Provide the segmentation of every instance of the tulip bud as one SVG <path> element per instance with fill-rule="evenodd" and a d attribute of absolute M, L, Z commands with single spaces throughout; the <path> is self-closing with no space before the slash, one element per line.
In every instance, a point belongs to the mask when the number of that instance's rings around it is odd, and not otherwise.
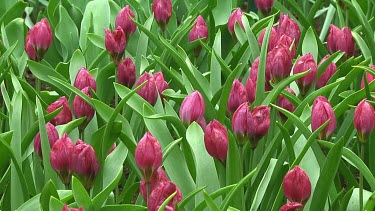
<path fill-rule="evenodd" d="M 125 34 L 121 27 L 118 26 L 116 29 L 113 33 L 109 30 L 108 29 L 104 29 L 106 34 L 105 37 L 105 43 L 106 49 L 111 56 L 111 58 L 115 65 L 117 67 L 125 51 L 126 46 L 127 42 Z"/>
<path fill-rule="evenodd" d="M 329 80 L 333 75 L 336 72 L 337 68 L 335 63 L 333 62 L 331 62 L 324 71 L 316 83 L 316 88 L 318 89 L 325 86 Z M 319 69 L 319 67 L 323 62 L 329 58 L 329 55 L 326 55 L 320 62 L 318 66 Z"/>
<path fill-rule="evenodd" d="M 304 204 L 306 203 L 309 198 L 311 194 L 311 183 L 309 178 L 305 171 L 298 166 L 296 166 L 286 174 L 283 180 L 283 185 L 282 183 L 284 193 L 287 198 L 292 202 L 298 202 Z"/>
<path fill-rule="evenodd" d="M 50 148 L 54 145 L 54 144 L 59 138 L 58 132 L 54 126 L 50 123 L 48 122 L 46 125 L 46 129 L 49 142 Z M 40 132 L 38 132 L 34 139 L 34 150 L 38 155 L 41 159 L 43 159 L 42 154 L 42 148 L 41 143 Z"/>
<path fill-rule="evenodd" d="M 246 84 L 246 90 L 249 103 L 251 104 L 255 101 L 256 91 L 256 81 L 254 80 L 250 77 L 248 77 Z"/>
<path fill-rule="evenodd" d="M 250 138 L 253 126 L 254 127 L 255 127 L 253 117 L 251 113 L 250 108 L 247 103 L 246 101 L 245 103 L 241 104 L 234 113 L 232 119 L 232 128 L 235 135 L 240 145 L 242 145 Z"/>
<path fill-rule="evenodd" d="M 168 206 L 174 209 L 178 202 L 179 203 L 182 199 L 182 194 L 178 187 L 173 183 L 169 181 L 163 185 L 158 187 L 151 192 L 148 203 L 148 211 L 156 211 L 159 206 L 171 195 L 176 192 L 178 192 L 176 194 L 168 204 Z"/>
<path fill-rule="evenodd" d="M 197 120 L 197 122 L 202 129 L 204 131 L 207 125 L 206 121 L 203 115 L 202 117 Z"/>
<path fill-rule="evenodd" d="M 172 5 L 171 0 L 154 0 L 152 6 L 152 10 L 154 14 L 154 17 L 160 28 L 160 29 L 164 31 L 165 30 L 170 18 L 171 18 L 172 14 Z"/>
<path fill-rule="evenodd" d="M 293 113 L 295 109 L 295 107 L 284 95 L 280 94 L 278 98 L 278 106 Z M 283 121 L 286 121 L 287 118 L 283 113 L 279 112 L 278 113 L 280 117 Z M 294 91 L 291 88 L 287 87 L 286 86 L 285 90 L 294 95 L 296 95 Z"/>
<path fill-rule="evenodd" d="M 268 51 L 270 51 L 274 48 L 275 48 L 279 39 L 279 35 L 276 30 L 275 27 L 272 27 L 271 29 L 269 41 L 268 46 Z M 264 39 L 265 31 L 266 33 L 267 28 L 266 28 L 262 30 L 259 36 L 258 41 L 259 46 L 261 47 Z"/>
<path fill-rule="evenodd" d="M 159 167 L 155 172 L 152 177 L 150 183 L 150 188 L 149 192 L 152 193 L 157 187 L 162 186 L 167 182 L 169 181 L 168 177 L 162 168 L 163 167 Z M 146 183 L 144 178 L 142 178 L 140 185 L 140 191 L 145 202 L 147 202 L 147 183 Z"/>
<path fill-rule="evenodd" d="M 296 202 L 290 202 L 282 206 L 279 210 L 280 211 L 298 211 L 302 210 L 304 206 L 303 205 L 303 204 Z"/>
<path fill-rule="evenodd" d="M 350 57 L 354 55 L 355 47 L 355 45 L 353 37 L 351 33 L 351 30 L 347 27 L 342 28 L 341 30 L 332 24 L 330 26 L 330 31 L 327 39 L 327 43 L 328 49 L 332 54 L 336 52 L 336 51 L 340 51 L 345 52 L 346 57 Z"/>
<path fill-rule="evenodd" d="M 189 42 L 192 42 L 198 39 L 203 38 L 204 38 L 203 41 L 206 42 L 208 37 L 208 29 L 205 21 L 201 15 L 199 15 L 195 21 L 194 23 L 194 27 L 191 30 L 189 34 Z M 202 47 L 200 46 L 195 49 L 194 48 L 194 53 L 195 57 L 198 57 Z"/>
<path fill-rule="evenodd" d="M 50 121 L 54 126 L 65 124 L 71 121 L 72 121 L 72 116 L 70 108 L 68 102 L 67 98 L 64 96 L 62 97 L 61 97 L 56 101 L 49 105 L 46 110 L 48 112 L 46 113 L 51 113 L 58 109 L 58 108 L 62 107 L 61 111 L 51 120 Z"/>
<path fill-rule="evenodd" d="M 130 15 L 134 20 L 135 18 L 135 16 L 133 12 L 130 8 L 129 5 L 126 5 L 118 14 L 116 18 L 115 24 L 115 28 L 121 27 L 126 36 L 126 40 L 127 39 L 135 32 L 136 28 L 136 24 L 131 20 Z"/>
<path fill-rule="evenodd" d="M 157 139 L 153 137 L 151 133 L 150 132 L 146 132 L 145 134 L 139 142 L 136 148 L 135 153 L 135 157 L 136 163 L 140 169 L 142 173 L 146 183 L 152 182 L 151 181 L 151 179 L 155 171 L 161 166 L 162 160 L 162 150 L 160 145 Z"/>
<path fill-rule="evenodd" d="M 235 24 L 237 21 L 243 30 L 244 28 L 242 21 L 242 15 L 243 13 L 241 9 L 239 8 L 238 8 L 234 11 L 233 11 L 229 18 L 228 23 L 228 30 L 233 37 L 237 37 L 235 35 L 234 26 L 235 28 Z"/>
<path fill-rule="evenodd" d="M 296 21 L 295 21 L 288 16 L 290 15 L 284 14 L 280 14 L 279 24 L 277 27 L 277 32 L 281 34 L 281 33 L 286 35 L 290 37 L 294 40 L 295 40 L 295 46 L 298 46 L 298 44 L 300 37 L 300 30 L 299 26 Z"/>
<path fill-rule="evenodd" d="M 327 121 L 330 120 L 327 126 L 319 133 L 318 138 L 322 140 L 327 140 L 330 138 L 334 131 L 336 127 L 336 118 L 332 107 L 329 102 L 326 98 L 322 96 L 318 96 L 314 101 L 312 108 L 311 121 L 312 132 L 316 130 Z"/>
<path fill-rule="evenodd" d="M 74 170 L 76 174 L 87 190 L 89 190 L 92 186 L 96 176 L 99 170 L 99 164 L 94 149 L 88 144 L 78 139 L 75 146 L 74 147 L 74 160 L 75 164 L 74 166 Z"/>
<path fill-rule="evenodd" d="M 137 92 L 140 96 L 152 105 L 156 105 L 155 104 L 157 100 L 158 96 L 157 88 L 153 77 L 150 73 L 146 72 L 142 75 L 141 75 L 136 83 L 136 87 L 140 85 L 144 82 L 147 81 L 145 85 L 139 90 Z"/>
<path fill-rule="evenodd" d="M 62 210 L 63 211 L 84 211 L 82 207 L 78 208 L 68 208 L 68 207 L 65 203 L 64 206 Z"/>
<path fill-rule="evenodd" d="M 252 112 L 253 126 L 250 131 L 251 131 L 251 145 L 252 149 L 255 149 L 259 141 L 262 137 L 266 135 L 270 126 L 270 109 L 269 107 L 265 105 L 260 105 L 262 106 L 256 106 L 254 107 Z"/>
<path fill-rule="evenodd" d="M 284 34 L 282 34 L 277 41 L 276 47 L 278 45 L 283 45 L 288 48 L 291 52 L 291 57 L 294 58 L 296 54 L 296 46 L 293 39 L 290 37 Z"/>
<path fill-rule="evenodd" d="M 168 84 L 164 79 L 163 73 L 162 72 L 158 72 L 154 74 L 154 80 L 159 94 L 162 99 L 164 96 L 162 94 L 163 91 L 169 88 L 168 85 Z"/>
<path fill-rule="evenodd" d="M 91 120 L 93 117 L 95 113 L 95 110 L 86 102 L 80 97 L 77 94 L 74 98 L 73 103 L 73 113 L 76 118 L 79 118 L 85 116 L 86 118 L 86 119 L 85 123 L 79 126 L 79 130 L 83 130 Z M 89 97 L 91 98 L 90 87 L 85 87 L 85 88 L 81 90 L 81 91 Z"/>
<path fill-rule="evenodd" d="M 374 128 L 375 124 L 375 112 L 372 105 L 369 103 L 364 99 L 358 105 L 355 110 L 354 115 L 354 127 L 356 128 L 359 138 L 359 139 L 362 143 L 366 143 L 369 139 L 370 134 Z"/>
<path fill-rule="evenodd" d="M 372 82 L 375 78 L 375 75 L 374 77 L 371 73 L 367 72 L 366 71 L 365 75 L 367 82 L 368 83 Z M 361 81 L 361 89 L 365 88 L 365 82 L 363 78 Z M 371 65 L 370 68 L 375 70 L 375 65 Z M 374 92 L 375 90 L 375 89 L 373 90 Z"/>
<path fill-rule="evenodd" d="M 198 91 L 194 91 L 185 98 L 182 103 L 180 109 L 179 114 L 180 118 L 185 125 L 188 125 L 195 121 L 197 122 L 199 119 L 203 117 L 205 110 L 205 104 L 204 100 L 202 96 Z"/>
<path fill-rule="evenodd" d="M 283 45 L 278 45 L 272 50 L 267 54 L 266 71 L 267 72 L 271 75 L 271 79 L 274 83 L 278 83 L 279 82 L 283 79 L 289 76 L 291 71 L 292 65 L 292 58 L 290 50 L 285 46 Z"/>
<path fill-rule="evenodd" d="M 244 85 L 237 79 L 236 78 L 233 82 L 229 97 L 227 105 L 227 111 L 232 114 L 234 113 L 234 112 L 242 103 L 247 102 L 248 99 L 246 89 Z"/>
<path fill-rule="evenodd" d="M 129 88 L 132 88 L 136 80 L 136 71 L 134 63 L 130 57 L 127 57 L 119 64 L 118 69 L 118 74 L 117 72 L 118 81 L 119 83 L 124 85 Z"/>
<path fill-rule="evenodd" d="M 25 42 L 25 50 L 30 59 L 36 61 L 41 61 L 52 42 L 52 30 L 46 18 L 43 18 L 40 22 L 36 23 L 29 31 L 26 37 Z"/>
<path fill-rule="evenodd" d="M 92 75 L 89 73 L 85 67 L 82 67 L 78 72 L 75 79 L 74 83 L 74 87 L 75 87 L 80 90 L 81 90 L 86 87 L 90 87 L 91 88 L 95 91 L 96 91 L 96 82 Z"/>
<path fill-rule="evenodd" d="M 61 179 L 64 184 L 70 184 L 72 174 L 74 170 L 74 156 L 73 158 L 74 150 L 74 145 L 73 143 L 66 133 L 61 137 L 61 138 L 56 141 L 51 150 L 50 155 L 50 162 L 52 167 L 59 175 Z"/>
<path fill-rule="evenodd" d="M 255 0 L 255 4 L 257 8 L 263 15 L 268 16 L 270 13 L 274 4 L 274 0 Z"/>
<path fill-rule="evenodd" d="M 304 72 L 308 70 L 311 70 L 306 75 L 302 77 L 297 79 L 296 82 L 299 88 L 302 95 L 306 94 L 308 90 L 315 80 L 317 75 L 317 67 L 314 59 L 311 53 L 309 53 L 302 56 L 297 60 L 292 73 L 296 74 Z"/>
<path fill-rule="evenodd" d="M 227 130 L 219 121 L 215 120 L 213 120 L 213 121 L 209 123 L 205 129 L 204 137 L 205 145 L 207 152 L 213 157 L 223 162 L 224 163 L 227 157 L 228 145 L 228 134 Z"/>

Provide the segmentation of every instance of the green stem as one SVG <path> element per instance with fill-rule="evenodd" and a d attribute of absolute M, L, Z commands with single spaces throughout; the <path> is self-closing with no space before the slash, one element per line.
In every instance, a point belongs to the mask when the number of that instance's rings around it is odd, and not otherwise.
<path fill-rule="evenodd" d="M 36 84 L 36 90 L 37 94 L 39 94 L 40 96 L 41 88 L 41 83 L 40 79 L 36 78 L 35 82 Z"/>
<path fill-rule="evenodd" d="M 84 129 L 80 130 L 79 131 L 79 137 L 83 142 L 84 140 Z"/>
<path fill-rule="evenodd" d="M 147 198 L 146 196 L 147 200 L 147 204 L 149 202 L 150 190 L 150 182 L 148 182 L 146 186 L 147 190 L 147 194 L 146 192 L 147 196 Z"/>
<path fill-rule="evenodd" d="M 252 204 L 251 199 L 250 188 L 251 184 L 251 180 L 249 180 L 245 194 L 245 199 L 246 203 L 249 207 L 249 209 Z M 254 149 L 251 149 L 251 152 L 249 160 L 249 171 L 247 172 L 251 172 L 252 170 L 252 165 L 254 157 L 253 154 L 254 156 Z"/>
<path fill-rule="evenodd" d="M 346 10 L 346 26 L 349 26 L 349 8 L 344 9 Z"/>
<path fill-rule="evenodd" d="M 244 170 L 243 162 L 244 164 L 243 157 L 243 146 L 241 146 L 239 147 L 240 155 L 240 168 L 241 172 L 240 170 L 241 174 L 241 179 L 243 176 L 243 168 Z"/>
<path fill-rule="evenodd" d="M 361 172 L 359 172 L 359 193 L 360 207 L 360 211 L 364 210 L 363 209 L 363 176 Z M 365 148 L 365 144 L 363 143 L 361 143 L 361 160 L 364 161 Z"/>

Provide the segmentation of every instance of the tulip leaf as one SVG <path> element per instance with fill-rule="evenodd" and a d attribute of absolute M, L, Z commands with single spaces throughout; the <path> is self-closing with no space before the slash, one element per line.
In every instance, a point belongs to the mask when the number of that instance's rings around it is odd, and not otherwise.
<path fill-rule="evenodd" d="M 106 50 L 105 43 L 105 38 L 102 36 L 92 33 L 87 33 L 87 37 L 91 42 L 92 43 L 96 46 L 101 49 Z"/>
<path fill-rule="evenodd" d="M 184 206 L 200 192 L 204 190 L 207 186 L 206 186 L 199 188 L 194 191 L 190 193 L 186 196 L 183 197 L 182 201 L 178 204 L 179 210 L 183 210 Z M 202 200 L 201 204 L 204 203 Z"/>
<path fill-rule="evenodd" d="M 104 206 L 98 210 L 101 211 L 124 211 L 122 210 L 131 211 L 147 211 L 147 207 L 142 206 L 138 205 L 128 204 L 123 204 L 119 205 L 110 205 Z"/>
<path fill-rule="evenodd" d="M 78 48 L 74 53 L 70 62 L 69 68 L 70 84 L 74 86 L 75 79 L 77 75 L 77 74 L 82 67 L 86 67 L 86 64 L 85 59 L 82 53 Z"/>
<path fill-rule="evenodd" d="M 216 93 L 221 87 L 221 68 L 220 64 L 218 60 L 215 56 L 211 54 L 210 67 L 211 70 L 210 75 L 210 82 L 212 93 Z M 218 56 L 221 56 L 221 33 L 220 29 L 216 32 L 215 39 L 212 46 L 212 49 L 216 52 Z"/>
<path fill-rule="evenodd" d="M 55 196 L 51 196 L 49 199 L 49 210 L 62 210 L 64 206 L 64 205 L 59 199 L 54 197 Z M 48 210 L 47 208 L 46 210 Z"/>
<path fill-rule="evenodd" d="M 367 202 L 364 207 L 364 210 L 374 210 L 375 206 L 375 192 L 373 192 L 370 197 L 369 197 Z"/>
<path fill-rule="evenodd" d="M 232 184 L 234 185 L 231 185 L 221 188 L 214 192 L 215 193 L 210 194 L 210 197 L 215 200 L 218 197 L 230 192 L 236 185 L 237 184 Z M 205 201 L 202 201 L 201 203 L 194 208 L 194 211 L 204 210 L 204 209 L 207 205 Z"/>
<path fill-rule="evenodd" d="M 145 32 L 141 32 L 140 36 L 138 40 L 136 55 L 135 60 L 135 66 L 137 69 L 136 74 L 137 72 L 137 77 L 142 74 L 144 70 L 140 69 L 141 67 L 141 57 L 145 55 L 147 55 L 148 43 L 149 38 L 147 34 Z M 152 14 L 146 21 L 143 25 L 146 28 L 144 29 L 150 31 L 152 24 L 154 20 L 154 16 Z"/>
<path fill-rule="evenodd" d="M 93 205 L 93 203 L 90 198 L 86 189 L 85 188 L 77 178 L 73 176 L 72 179 L 72 189 L 74 197 L 78 205 L 83 207 L 85 211 L 86 210 L 91 210 Z"/>
<path fill-rule="evenodd" d="M 313 31 L 314 29 L 311 27 L 310 26 L 306 33 L 302 44 L 302 54 L 304 55 L 308 53 L 311 53 L 314 58 L 315 62 L 317 62 L 318 56 L 318 48 L 316 39 L 315 35 Z"/>
<path fill-rule="evenodd" d="M 23 17 L 21 16 L 23 15 L 25 8 L 29 5 L 25 2 L 21 1 L 17 1 L 16 3 L 12 5 L 13 6 L 9 8 L 5 8 L 5 10 L 1 17 L 0 18 L 0 25 L 4 24 L 5 26 L 9 24 L 8 23 L 17 18 Z"/>
<path fill-rule="evenodd" d="M 40 195 L 40 202 L 42 210 L 49 210 L 50 204 L 50 198 L 53 197 L 59 199 L 59 197 L 55 186 L 51 179 L 45 185 Z"/>
<path fill-rule="evenodd" d="M 165 208 L 168 204 L 173 198 L 178 193 L 176 192 L 175 192 L 169 196 L 168 196 L 167 200 L 166 198 L 165 200 L 160 206 L 158 210 L 159 211 L 164 211 Z"/>
<path fill-rule="evenodd" d="M 212 211 L 219 211 L 219 209 L 212 198 L 211 198 L 205 190 L 203 190 L 204 198 L 207 204 L 207 207 Z"/>

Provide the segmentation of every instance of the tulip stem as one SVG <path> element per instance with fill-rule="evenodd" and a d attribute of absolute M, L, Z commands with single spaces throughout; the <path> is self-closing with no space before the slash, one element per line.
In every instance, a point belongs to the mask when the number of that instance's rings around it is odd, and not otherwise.
<path fill-rule="evenodd" d="M 348 25 L 349 23 L 349 8 L 346 7 L 346 26 L 350 26 Z"/>
<path fill-rule="evenodd" d="M 84 129 L 80 130 L 79 131 L 79 137 L 83 142 L 84 140 Z"/>
<path fill-rule="evenodd" d="M 360 207 L 360 211 L 364 210 L 363 209 L 363 176 L 361 172 L 359 172 L 359 195 Z M 361 143 L 361 160 L 364 161 L 365 145 L 364 143 Z"/>
<path fill-rule="evenodd" d="M 147 197 L 147 204 L 149 202 L 150 190 L 150 182 L 147 182 L 146 189 L 147 189 L 147 193 L 145 194 L 147 194 L 146 199 Z"/>
<path fill-rule="evenodd" d="M 41 82 L 39 78 L 35 78 L 36 91 L 38 95 L 40 95 L 41 89 Z"/>

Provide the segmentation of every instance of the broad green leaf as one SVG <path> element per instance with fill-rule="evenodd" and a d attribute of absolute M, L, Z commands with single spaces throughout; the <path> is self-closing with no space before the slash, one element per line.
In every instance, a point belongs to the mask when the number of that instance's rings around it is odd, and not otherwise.
<path fill-rule="evenodd" d="M 45 185 L 40 195 L 40 203 L 42 210 L 49 210 L 50 206 L 50 198 L 53 197 L 59 199 L 59 197 L 55 186 L 51 179 Z"/>
<path fill-rule="evenodd" d="M 74 85 L 74 82 L 77 74 L 81 67 L 86 67 L 86 64 L 85 59 L 81 51 L 79 49 L 75 51 L 70 62 L 69 69 L 69 74 L 71 85 Z"/>
<path fill-rule="evenodd" d="M 72 189 L 75 200 L 79 206 L 81 206 L 86 210 L 91 210 L 93 205 L 93 203 L 90 198 L 86 189 L 85 188 L 77 178 L 73 176 L 72 179 Z"/>
<path fill-rule="evenodd" d="M 317 62 L 318 56 L 318 48 L 316 39 L 315 35 L 313 31 L 314 30 L 311 26 L 307 31 L 304 38 L 302 45 L 302 54 L 304 55 L 308 53 L 311 53 L 315 60 L 315 62 Z"/>

